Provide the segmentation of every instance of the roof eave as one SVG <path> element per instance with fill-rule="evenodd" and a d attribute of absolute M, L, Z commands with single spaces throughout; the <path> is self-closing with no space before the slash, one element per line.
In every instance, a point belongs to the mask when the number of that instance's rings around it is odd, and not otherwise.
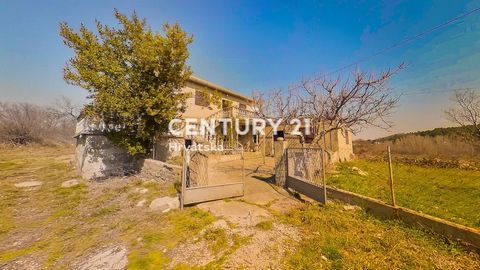
<path fill-rule="evenodd" d="M 248 97 L 229 89 L 200 78 L 191 75 L 189 79 L 189 81 L 206 87 L 212 88 L 230 95 L 238 97 L 249 101 L 251 102 L 255 101 L 252 98 Z"/>

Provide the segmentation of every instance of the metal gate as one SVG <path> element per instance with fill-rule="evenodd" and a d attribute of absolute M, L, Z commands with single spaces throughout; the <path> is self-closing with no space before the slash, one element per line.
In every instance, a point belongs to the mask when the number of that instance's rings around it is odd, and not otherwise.
<path fill-rule="evenodd" d="M 227 198 L 243 196 L 245 187 L 245 164 L 243 147 L 236 149 L 226 149 L 222 151 L 201 152 L 188 150 L 184 151 L 184 158 L 182 174 L 181 206 L 203 202 Z"/>
<path fill-rule="evenodd" d="M 326 157 L 325 151 L 320 148 L 287 148 L 285 153 L 286 157 L 285 159 L 286 163 L 286 187 L 290 188 L 304 195 L 321 202 L 326 203 L 325 169 Z"/>

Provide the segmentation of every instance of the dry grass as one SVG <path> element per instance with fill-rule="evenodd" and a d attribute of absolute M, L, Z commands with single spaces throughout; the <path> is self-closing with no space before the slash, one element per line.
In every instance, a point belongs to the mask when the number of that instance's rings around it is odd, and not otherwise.
<path fill-rule="evenodd" d="M 58 269 L 66 269 L 77 263 L 90 253 L 107 245 L 120 243 L 126 246 L 129 252 L 129 267 L 135 269 L 153 269 L 169 259 L 162 255 L 189 235 L 193 235 L 216 219 L 209 214 L 194 208 L 184 211 L 175 211 L 165 214 L 148 211 L 148 205 L 154 196 L 172 195 L 175 191 L 171 184 L 163 185 L 132 178 L 113 179 L 100 183 L 82 181 L 81 185 L 70 188 L 60 188 L 62 182 L 76 177 L 76 173 L 72 165 L 73 147 L 40 147 L 27 146 L 19 148 L 3 147 L 0 156 L 0 268 L 19 267 Z M 15 183 L 33 180 L 44 182 L 40 188 L 29 190 L 14 187 Z M 147 193 L 139 195 L 135 190 L 139 187 L 149 189 Z M 147 207 L 135 207 L 136 203 L 145 198 Z"/>
<path fill-rule="evenodd" d="M 480 203 L 480 171 L 464 170 L 457 168 L 447 168 L 423 167 L 399 163 L 394 163 L 393 168 L 397 205 L 409 208 L 471 227 L 480 227 L 480 213 L 477 208 Z M 388 162 L 363 160 L 356 160 L 351 162 L 342 163 L 337 166 L 337 173 L 329 177 L 327 181 L 329 185 L 381 200 L 390 204 L 389 173 Z M 357 168 L 367 174 L 359 174 L 353 167 Z"/>
<path fill-rule="evenodd" d="M 407 136 L 391 141 L 376 142 L 364 141 L 356 141 L 354 144 L 354 152 L 361 157 L 367 157 L 385 156 L 387 146 L 391 146 L 392 153 L 396 155 L 401 155 L 419 158 L 425 157 L 426 158 L 461 159 L 478 159 L 480 149 L 472 144 L 459 137 L 451 136 L 431 136 L 405 135 Z"/>
<path fill-rule="evenodd" d="M 285 268 L 290 269 L 479 269 L 480 265 L 479 256 L 473 253 L 464 252 L 458 247 L 444 241 L 439 237 L 417 229 L 410 229 L 398 222 L 392 221 L 382 221 L 371 217 L 362 210 L 343 210 L 343 204 L 332 202 L 326 207 L 320 207 L 313 205 L 308 205 L 287 215 L 283 220 L 289 224 L 295 225 L 302 229 L 305 235 L 303 239 L 285 259 Z"/>
<path fill-rule="evenodd" d="M 133 178 L 112 179 L 101 183 L 87 182 L 73 188 L 60 188 L 61 182 L 77 177 L 72 165 L 73 148 L 63 147 L 27 147 L 18 148 L 1 148 L 0 157 L 0 268 L 9 267 L 42 269 L 70 269 L 88 255 L 102 247 L 113 244 L 124 244 L 128 251 L 128 268 L 133 269 L 162 269 L 170 264 L 169 252 L 188 238 L 199 237 L 200 232 L 214 222 L 216 217 L 195 207 L 163 214 L 150 211 L 145 207 L 135 207 L 139 200 L 146 199 L 148 204 L 153 197 L 167 195 L 175 192 L 171 185 L 161 185 Z M 454 245 L 443 242 L 441 238 L 421 231 L 406 228 L 398 223 L 380 221 L 367 215 L 362 211 L 344 211 L 341 204 L 333 204 L 325 208 L 307 206 L 285 215 L 272 210 L 275 216 L 272 222 L 284 222 L 298 227 L 303 233 L 303 239 L 299 244 L 291 243 L 286 248 L 291 251 L 285 259 L 284 268 L 293 269 L 342 268 L 408 268 L 479 269 L 479 260 L 477 255 L 466 253 Z M 223 255 L 204 269 L 221 269 L 228 256 L 234 256 L 233 251 L 246 243 L 242 240 L 234 241 L 234 247 L 225 247 L 224 231 L 218 230 L 207 234 L 210 249 Z M 37 179 L 44 183 L 40 188 L 32 190 L 16 188 L 15 183 Z M 262 232 L 273 232 L 268 221 L 255 228 Z M 140 195 L 134 191 L 139 187 L 149 189 L 148 193 Z M 187 265 L 177 265 L 177 269 L 193 269 Z M 322 254 L 328 261 L 321 259 Z"/>

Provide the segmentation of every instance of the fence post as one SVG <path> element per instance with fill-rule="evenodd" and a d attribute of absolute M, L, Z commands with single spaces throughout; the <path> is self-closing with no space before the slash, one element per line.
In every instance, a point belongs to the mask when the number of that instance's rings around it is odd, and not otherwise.
<path fill-rule="evenodd" d="M 263 137 L 263 162 L 264 166 L 266 163 L 266 156 L 265 158 L 266 154 L 266 136 L 264 132 Z"/>
<path fill-rule="evenodd" d="M 325 151 L 326 150 L 322 149 L 322 180 L 323 190 L 324 202 L 325 206 L 327 202 L 327 193 L 326 180 L 325 163 Z"/>
<path fill-rule="evenodd" d="M 278 172 L 282 170 L 282 166 L 288 166 L 288 164 L 286 160 L 285 159 L 285 154 L 288 143 L 289 142 L 285 141 L 282 137 L 278 138 L 274 145 L 275 175 L 275 181 L 276 185 L 285 185 L 286 183 L 286 175 L 281 175 L 280 176 Z M 284 169 L 283 173 L 286 173 L 287 169 L 283 168 Z"/>
<path fill-rule="evenodd" d="M 391 151 L 390 146 L 387 146 L 388 157 L 389 169 L 389 182 L 391 194 L 392 205 L 395 206 L 396 206 L 395 194 L 394 193 L 393 175 L 392 162 L 391 155 Z"/>
<path fill-rule="evenodd" d="M 245 186 L 245 155 L 243 147 L 242 148 L 241 156 L 242 160 L 242 174 L 243 190 L 243 194 L 244 196 Z"/>
<path fill-rule="evenodd" d="M 152 159 L 154 159 L 155 161 L 156 157 L 156 143 L 155 136 L 152 136 L 152 145 L 153 143 L 152 152 Z"/>
<path fill-rule="evenodd" d="M 323 184 L 324 202 L 325 206 L 327 202 L 327 196 L 326 179 L 326 170 L 325 172 L 326 165 L 325 167 L 326 160 L 325 156 L 326 142 L 325 122 L 323 120 L 323 146 L 324 144 L 322 151 L 322 176 Z"/>
<path fill-rule="evenodd" d="M 186 185 L 187 170 L 188 164 L 187 165 L 188 159 L 187 154 L 188 156 L 188 151 L 185 149 L 184 148 L 183 155 L 184 155 L 183 158 L 184 158 L 182 166 L 182 171 L 181 186 L 180 205 L 182 210 L 184 207 L 184 200 Z"/>

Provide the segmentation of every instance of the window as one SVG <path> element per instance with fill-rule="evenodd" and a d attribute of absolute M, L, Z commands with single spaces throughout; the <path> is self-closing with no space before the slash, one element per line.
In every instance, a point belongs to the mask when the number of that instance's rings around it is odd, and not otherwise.
<path fill-rule="evenodd" d="M 305 141 L 303 142 L 308 143 L 312 143 L 315 137 L 314 132 L 312 127 L 310 127 L 310 131 L 308 135 L 306 133 L 306 128 L 304 127 L 300 127 L 299 130 L 302 134 L 303 137 Z"/>
<path fill-rule="evenodd" d="M 202 106 L 209 106 L 209 105 L 205 97 L 205 93 L 204 92 L 200 90 L 196 90 L 195 93 L 195 105 Z"/>
<path fill-rule="evenodd" d="M 244 104 L 240 103 L 239 105 L 239 109 L 242 110 L 246 110 L 246 104 Z"/>
<path fill-rule="evenodd" d="M 222 108 L 225 109 L 231 108 L 233 105 L 233 101 L 225 99 L 222 99 Z"/>
<path fill-rule="evenodd" d="M 346 144 L 349 144 L 349 138 L 350 140 L 349 136 L 349 132 L 348 129 L 344 129 L 345 138 L 346 142 Z"/>
<path fill-rule="evenodd" d="M 274 141 L 277 141 L 279 137 L 284 138 L 285 138 L 284 135 L 284 131 L 278 130 L 280 131 L 277 131 L 274 135 Z"/>

